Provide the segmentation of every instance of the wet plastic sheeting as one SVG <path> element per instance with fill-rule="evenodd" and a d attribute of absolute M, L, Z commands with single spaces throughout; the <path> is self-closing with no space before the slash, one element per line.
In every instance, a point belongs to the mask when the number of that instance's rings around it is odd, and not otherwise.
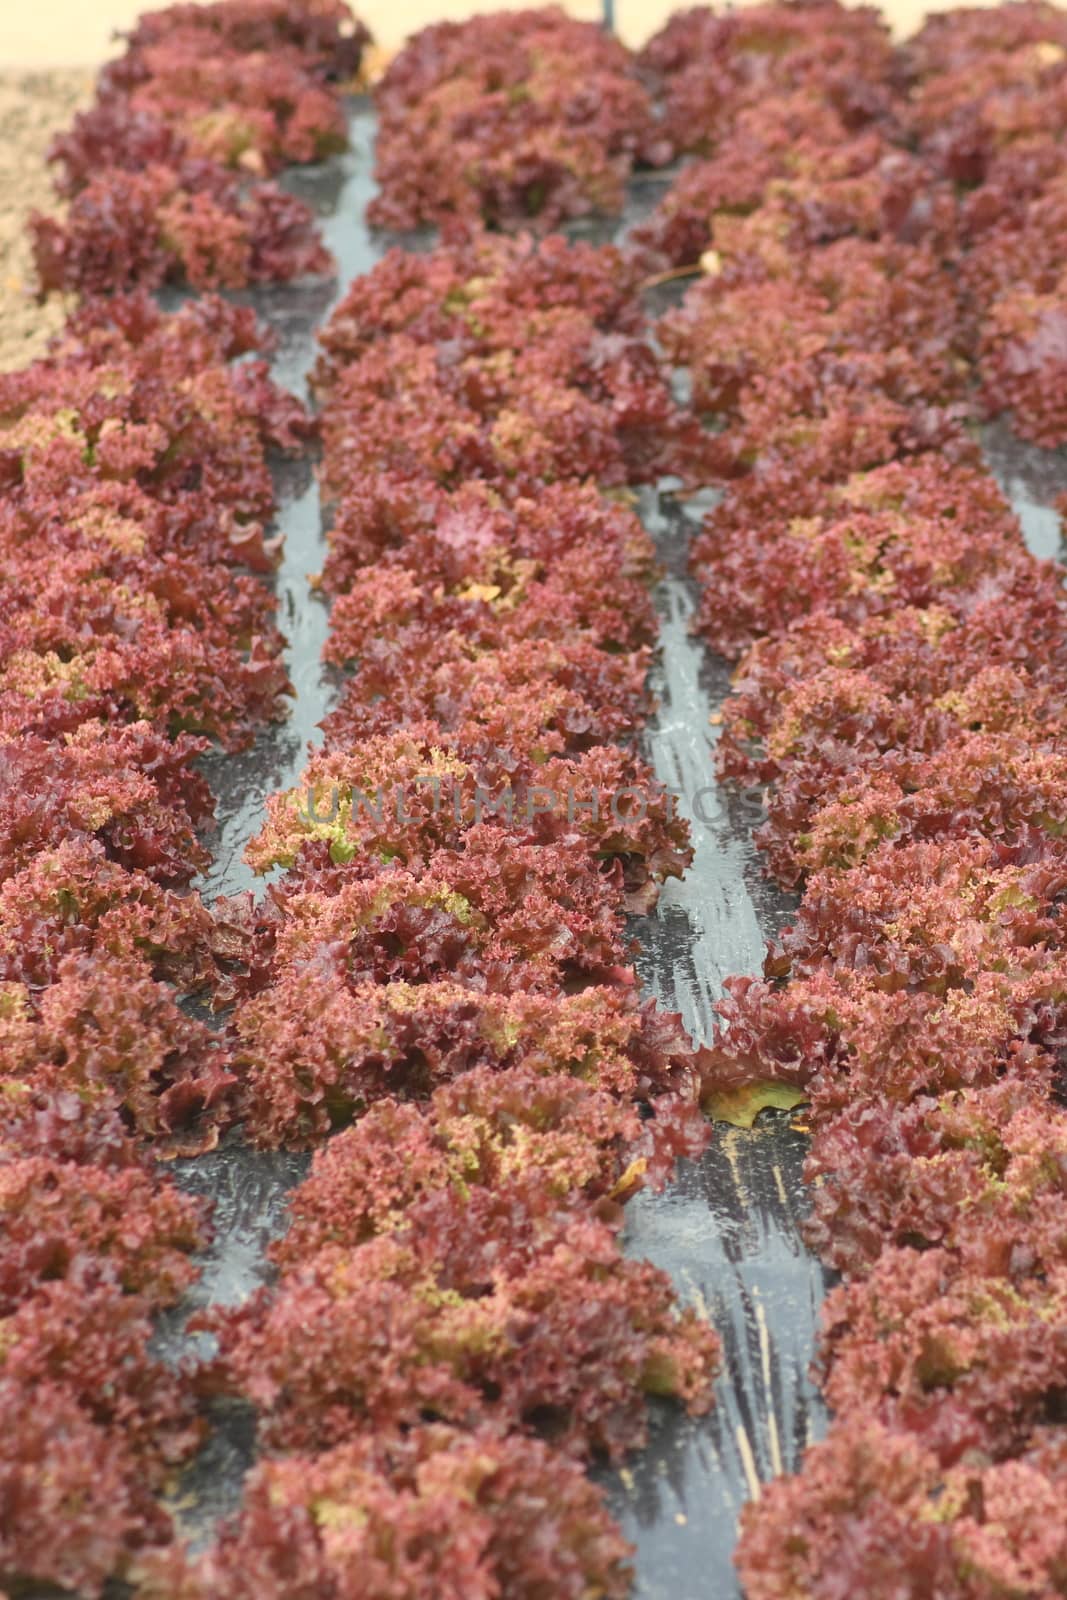
<path fill-rule="evenodd" d="M 1067 554 L 1061 538 L 1060 516 L 1053 506 L 1054 499 L 1067 491 L 1067 452 L 1044 450 L 1015 438 L 1005 420 L 1001 419 L 983 429 L 983 444 L 990 466 L 1018 514 L 1028 548 L 1037 557 L 1062 561 Z"/>
<path fill-rule="evenodd" d="M 668 1270 L 684 1298 L 705 1308 L 725 1341 L 726 1363 L 713 1413 L 694 1422 L 659 1404 L 653 1408 L 651 1442 L 623 1470 L 597 1473 L 637 1553 L 635 1594 L 642 1600 L 729 1600 L 738 1593 L 731 1561 L 738 1512 L 757 1482 L 794 1466 L 805 1445 L 825 1428 L 824 1412 L 808 1375 L 825 1275 L 801 1244 L 797 1226 L 806 1204 L 801 1175 L 806 1140 L 789 1116 L 767 1114 L 752 1133 L 718 1127 L 710 1152 L 662 1196 L 639 1195 L 627 1210 L 626 1248 Z M 685 573 L 686 545 L 701 508 L 684 508 L 666 492 L 647 491 L 640 506 L 667 573 L 657 592 L 663 647 L 653 683 L 661 704 L 647 741 L 659 778 L 681 794 L 693 824 L 696 860 L 684 880 L 667 884 L 655 914 L 633 922 L 645 990 L 681 1013 L 695 1038 L 705 1039 L 725 976 L 759 971 L 766 940 L 789 918 L 791 902 L 761 877 L 750 831 L 759 818 L 751 804 L 716 787 L 712 770 L 713 715 L 728 691 L 728 670 L 705 653 L 688 632 L 695 594 Z M 277 583 L 281 626 L 290 640 L 288 665 L 297 693 L 289 721 L 264 732 L 247 755 L 210 757 L 208 771 L 219 798 L 215 864 L 200 886 L 207 895 L 239 892 L 254 883 L 240 856 L 271 792 L 296 782 L 334 687 L 320 660 L 328 614 L 307 580 L 323 566 L 324 546 L 315 478 L 307 463 L 282 467 L 280 527 L 286 548 Z M 273 288 L 247 297 L 281 336 L 274 373 L 299 392 L 315 354 L 314 333 L 350 278 L 368 270 L 394 241 L 368 233 L 363 216 L 369 198 L 373 115 L 366 101 L 354 103 L 351 152 L 327 165 L 291 174 L 288 185 L 316 205 L 340 269 L 337 283 Z M 215 1199 L 215 1235 L 193 1303 L 235 1303 L 265 1279 L 264 1247 L 284 1226 L 284 1194 L 306 1172 L 307 1158 L 254 1153 L 231 1135 L 220 1150 L 176 1167 L 182 1185 Z M 215 1413 L 216 1431 L 181 1486 L 175 1505 L 184 1528 L 199 1544 L 239 1499 L 241 1478 L 254 1454 L 254 1420 L 244 1407 L 228 1406 Z M 989 458 L 1020 509 L 1029 543 L 1042 556 L 1056 553 L 1058 540 L 1050 501 L 1067 483 L 1064 459 L 1020 446 L 999 427 L 988 431 Z M 583 227 L 583 237 L 616 237 L 655 202 L 665 179 L 638 180 L 623 228 Z M 161 1327 L 160 1342 L 174 1356 L 189 1348 L 179 1314 Z M 426 249 L 426 235 L 403 242 Z"/>
<path fill-rule="evenodd" d="M 316 725 L 329 707 L 333 679 L 320 660 L 328 626 L 326 604 L 313 592 L 308 579 L 322 568 L 325 552 L 318 489 L 310 462 L 282 462 L 277 475 L 281 506 L 277 525 L 284 538 L 283 556 L 276 580 L 279 623 L 289 642 L 286 660 L 296 693 L 288 720 L 263 731 L 250 751 L 234 756 L 219 753 L 208 758 L 204 769 L 218 797 L 216 832 L 207 841 L 214 854 L 214 864 L 199 886 L 207 898 L 252 887 L 257 880 L 241 859 L 245 845 L 259 824 L 267 796 L 294 783 L 303 769 L 308 742 L 322 742 Z M 325 239 L 338 264 L 338 277 L 333 281 L 271 286 L 237 297 L 252 305 L 275 332 L 280 342 L 271 367 L 279 383 L 302 396 L 316 353 L 315 334 L 352 278 L 369 271 L 384 254 L 389 242 L 369 232 L 364 221 L 365 207 L 375 191 L 370 174 L 374 116 L 367 102 L 357 102 L 350 120 L 350 151 L 321 167 L 298 169 L 287 175 L 286 186 L 318 210 Z"/>
<path fill-rule="evenodd" d="M 765 1115 L 753 1132 L 718 1126 L 710 1150 L 662 1195 L 639 1194 L 627 1209 L 626 1249 L 667 1269 L 684 1298 L 706 1311 L 723 1339 L 726 1359 L 713 1412 L 692 1422 L 666 1405 L 655 1408 L 650 1446 L 608 1478 L 612 1508 L 637 1550 L 637 1594 L 647 1600 L 716 1600 L 738 1593 L 731 1558 L 738 1512 L 758 1481 L 790 1468 L 824 1423 L 821 1402 L 807 1375 L 826 1275 L 800 1241 L 796 1225 L 805 1203 L 801 1171 L 806 1141 L 785 1115 Z M 755 813 L 715 784 L 711 755 L 713 716 L 729 689 L 726 664 L 709 657 L 688 631 L 697 596 L 685 569 L 692 520 L 669 496 L 647 493 L 640 508 L 667 573 L 656 594 L 662 629 L 661 656 L 652 678 L 659 706 L 647 743 L 658 777 L 679 795 L 693 831 L 694 861 L 684 878 L 667 882 L 654 915 L 634 922 L 641 984 L 668 1009 L 679 1011 L 694 1039 L 707 1040 L 724 978 L 760 970 L 766 939 L 787 921 L 793 902 L 761 877 L 751 836 Z"/>
<path fill-rule="evenodd" d="M 296 782 L 305 764 L 308 744 L 322 742 L 317 725 L 331 705 L 336 679 L 320 660 L 328 623 L 327 608 L 309 581 L 323 566 L 325 547 L 317 484 L 311 462 L 280 462 L 276 479 L 280 505 L 277 526 L 285 541 L 275 582 L 280 626 L 288 638 L 287 666 L 296 692 L 287 721 L 262 730 L 253 748 L 236 756 L 214 752 L 202 763 L 217 797 L 216 827 L 206 840 L 214 855 L 213 866 L 196 884 L 207 900 L 263 887 L 241 858 L 246 844 L 262 822 L 267 796 Z M 188 1315 L 207 1304 L 237 1304 L 267 1279 L 266 1247 L 286 1226 L 285 1194 L 308 1172 L 308 1156 L 253 1151 L 232 1133 L 216 1151 L 174 1165 L 181 1186 L 214 1202 L 213 1240 L 202 1261 L 202 1277 L 182 1306 L 162 1320 L 159 1347 L 172 1358 L 207 1348 L 207 1342 L 182 1333 Z M 373 115 L 367 102 L 355 102 L 350 121 L 350 150 L 327 164 L 290 173 L 285 185 L 314 205 L 339 270 L 335 281 L 273 286 L 237 297 L 254 307 L 279 337 L 272 370 L 279 383 L 301 395 L 316 353 L 315 334 L 349 281 L 372 268 L 389 244 L 366 229 L 363 214 L 374 189 L 370 174 Z M 198 1547 L 208 1541 L 220 1516 L 237 1510 L 243 1477 L 254 1457 L 255 1426 L 252 1410 L 236 1403 L 213 1407 L 210 1439 L 182 1478 L 172 1507 L 186 1536 Z"/>

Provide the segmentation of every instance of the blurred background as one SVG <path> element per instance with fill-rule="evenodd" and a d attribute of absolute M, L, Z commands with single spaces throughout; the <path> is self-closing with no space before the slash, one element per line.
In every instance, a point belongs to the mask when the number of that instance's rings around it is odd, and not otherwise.
<path fill-rule="evenodd" d="M 114 49 L 111 39 L 114 30 L 129 26 L 139 12 L 157 8 L 164 0 L 2 0 L 0 7 L 0 64 L 6 67 L 22 67 L 95 65 Z M 394 50 L 408 34 L 434 20 L 461 19 L 479 12 L 504 8 L 499 0 L 365 0 L 353 3 L 383 49 Z M 615 0 L 616 30 L 630 45 L 640 45 L 679 6 L 675 0 Z M 952 0 L 886 0 L 882 8 L 899 36 L 914 30 L 928 11 L 950 9 Z M 599 0 L 574 0 L 565 8 L 576 17 L 592 21 L 601 14 Z M 514 0 L 514 10 L 532 0 Z"/>

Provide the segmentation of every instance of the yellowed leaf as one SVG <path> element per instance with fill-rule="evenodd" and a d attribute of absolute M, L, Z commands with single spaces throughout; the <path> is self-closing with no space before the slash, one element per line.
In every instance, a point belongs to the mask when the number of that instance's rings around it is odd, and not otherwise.
<path fill-rule="evenodd" d="M 634 1187 L 643 1176 L 648 1166 L 647 1157 L 642 1156 L 632 1161 L 620 1177 L 610 1192 L 610 1198 L 617 1198 Z"/>
<path fill-rule="evenodd" d="M 751 1128 L 760 1112 L 765 1109 L 792 1110 L 807 1100 L 804 1092 L 789 1084 L 771 1081 L 758 1081 L 735 1088 L 714 1091 L 704 1100 L 704 1109 L 713 1121 L 726 1122 L 738 1128 Z"/>

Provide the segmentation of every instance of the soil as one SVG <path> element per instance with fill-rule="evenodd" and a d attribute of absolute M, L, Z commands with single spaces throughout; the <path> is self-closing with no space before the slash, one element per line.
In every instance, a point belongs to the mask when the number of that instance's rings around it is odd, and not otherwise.
<path fill-rule="evenodd" d="M 67 309 L 65 297 L 54 295 L 42 303 L 37 298 L 32 253 L 26 231 L 27 215 L 35 209 L 51 212 L 58 208 L 46 159 L 52 136 L 69 125 L 74 113 L 90 99 L 93 75 L 87 70 L 69 68 L 37 71 L 0 70 L 0 372 L 20 368 L 39 355 L 62 323 Z"/>

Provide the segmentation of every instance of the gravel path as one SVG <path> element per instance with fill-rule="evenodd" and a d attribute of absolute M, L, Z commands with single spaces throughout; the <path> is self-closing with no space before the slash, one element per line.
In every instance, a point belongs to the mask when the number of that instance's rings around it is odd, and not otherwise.
<path fill-rule="evenodd" d="M 24 227 L 28 213 L 34 209 L 56 210 L 56 203 L 45 155 L 54 133 L 68 126 L 76 110 L 90 99 L 93 74 L 85 69 L 58 69 L 43 71 L 0 71 L 0 372 L 22 367 L 39 354 L 65 318 L 64 297 L 52 296 L 42 304 L 36 300 L 32 255 Z"/>

